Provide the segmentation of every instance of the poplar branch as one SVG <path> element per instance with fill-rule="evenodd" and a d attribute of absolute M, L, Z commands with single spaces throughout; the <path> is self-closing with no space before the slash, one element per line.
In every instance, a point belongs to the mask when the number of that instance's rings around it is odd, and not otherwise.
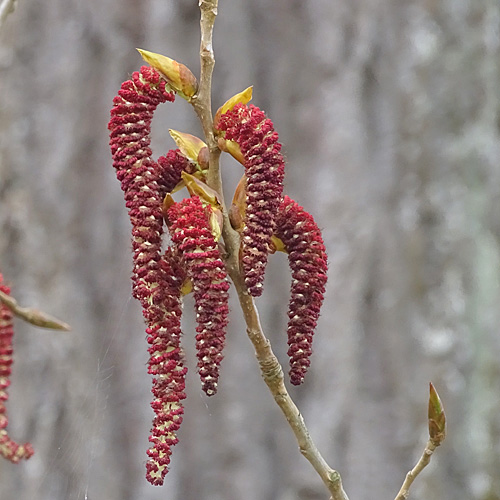
<path fill-rule="evenodd" d="M 429 439 L 422 455 L 417 463 L 413 469 L 407 473 L 406 477 L 400 490 L 394 500 L 407 500 L 409 494 L 409 490 L 411 486 L 414 481 L 429 463 L 432 455 L 438 445 L 431 439 Z"/>
<path fill-rule="evenodd" d="M 191 102 L 201 122 L 207 145 L 209 149 L 209 160 L 208 185 L 219 192 L 222 197 L 222 183 L 220 175 L 219 161 L 220 153 L 215 137 L 213 127 L 213 121 L 211 100 L 212 88 L 212 77 L 215 61 L 213 46 L 213 29 L 217 12 L 218 0 L 199 0 L 199 5 L 201 12 L 200 27 L 201 31 L 200 54 L 200 78 L 198 91 L 196 95 L 192 98 Z"/>
<path fill-rule="evenodd" d="M 272 350 L 270 342 L 266 337 L 261 326 L 258 311 L 253 299 L 248 292 L 240 268 L 238 258 L 239 254 L 240 240 L 238 233 L 231 227 L 223 197 L 222 182 L 220 171 L 220 152 L 215 139 L 211 102 L 211 86 L 213 70 L 215 63 L 212 41 L 214 24 L 217 13 L 218 0 L 199 0 L 201 15 L 200 27 L 201 31 L 200 57 L 201 67 L 198 91 L 191 102 L 201 122 L 210 153 L 208 179 L 208 184 L 220 194 L 224 220 L 222 234 L 225 245 L 227 270 L 237 292 L 247 328 L 247 334 L 254 347 L 256 356 L 265 382 L 295 435 L 301 453 L 311 464 L 323 481 L 331 496 L 331 500 L 349 500 L 343 489 L 340 474 L 328 465 L 318 450 L 311 437 L 300 412 L 285 387 L 283 369 Z"/>
<path fill-rule="evenodd" d="M 29 308 L 21 307 L 14 298 L 13 298 L 1 291 L 0 292 L 0 301 L 10 309 L 14 315 L 36 326 L 49 329 L 64 331 L 71 331 L 71 326 L 44 312 L 34 308 Z"/>

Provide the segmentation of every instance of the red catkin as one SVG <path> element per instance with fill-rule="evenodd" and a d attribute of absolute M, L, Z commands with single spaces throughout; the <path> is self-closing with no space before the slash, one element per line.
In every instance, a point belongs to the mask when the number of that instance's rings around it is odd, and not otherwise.
<path fill-rule="evenodd" d="M 225 343 L 226 328 L 228 321 L 228 293 L 229 285 L 224 263 L 221 259 L 218 247 L 211 230 L 210 221 L 211 207 L 203 205 L 199 197 L 195 196 L 170 206 L 167 214 L 169 228 L 172 240 L 181 255 L 187 274 L 191 281 L 193 286 L 197 320 L 196 346 L 198 361 L 198 369 L 204 392 L 209 396 L 214 395 L 217 391 L 217 386 L 219 375 L 219 367 L 223 357 L 223 350 Z"/>
<path fill-rule="evenodd" d="M 265 113 L 255 106 L 238 104 L 229 111 L 222 115 L 216 128 L 225 133 L 225 139 L 235 141 L 239 146 L 244 157 L 245 174 L 247 178 L 246 201 L 246 210 L 242 240 L 243 245 L 242 256 L 242 267 L 246 284 L 250 294 L 255 297 L 262 295 L 263 280 L 276 218 L 283 190 L 284 162 L 278 137 L 271 120 L 266 117 Z"/>
<path fill-rule="evenodd" d="M 149 459 L 146 465 L 146 477 L 153 485 L 161 485 L 168 470 L 172 446 L 177 443 L 176 433 L 182 421 L 186 369 L 183 365 L 184 354 L 180 346 L 181 328 L 180 286 L 182 279 L 172 253 L 161 254 L 163 226 L 162 204 L 165 193 L 174 188 L 180 178 L 181 161 L 174 153 L 169 154 L 158 163 L 152 160 L 150 145 L 151 121 L 157 106 L 162 102 L 174 100 L 174 95 L 166 91 L 165 84 L 156 70 L 143 66 L 139 72 L 134 72 L 131 80 L 124 82 L 115 98 L 108 127 L 110 131 L 110 145 L 115 169 L 123 191 L 132 227 L 132 240 L 134 268 L 132 276 L 134 296 L 141 302 L 147 326 L 146 330 L 149 347 L 149 372 L 153 377 L 152 391 L 154 399 L 151 405 L 155 414 L 150 437 L 151 446 L 148 452 Z"/>
<path fill-rule="evenodd" d="M 160 180 L 163 190 L 163 197 L 167 193 L 172 192 L 181 179 L 181 175 L 183 171 L 191 174 L 195 172 L 195 166 L 181 153 L 179 149 L 174 150 L 170 150 L 166 156 L 162 156 L 158 158 L 158 162 L 162 176 Z"/>
<path fill-rule="evenodd" d="M 188 369 L 184 366 L 184 354 L 180 345 L 181 335 L 181 306 L 180 289 L 185 276 L 180 268 L 177 255 L 169 248 L 159 261 L 157 284 L 150 296 L 151 305 L 142 311 L 148 324 L 147 333 L 147 340 L 150 346 L 148 350 L 149 354 L 148 371 L 153 377 L 152 393 L 154 398 L 151 405 L 155 414 L 149 439 L 151 446 L 147 452 L 149 459 L 146 465 L 146 478 L 152 485 L 162 485 L 169 466 L 172 448 L 178 441 L 176 434 L 182 422 L 183 410 L 182 401 L 185 397 L 185 377 Z"/>
<path fill-rule="evenodd" d="M 110 145 L 117 177 L 121 184 L 132 225 L 132 243 L 134 255 L 133 288 L 134 296 L 140 299 L 143 306 L 147 305 L 151 284 L 155 282 L 155 276 L 160 256 L 163 220 L 161 208 L 165 189 L 162 185 L 162 176 L 157 162 L 152 160 L 150 145 L 151 122 L 157 106 L 162 102 L 174 100 L 174 95 L 166 91 L 164 82 L 156 70 L 143 66 L 139 72 L 134 72 L 131 80 L 124 82 L 113 101 L 114 105 L 111 111 L 111 119 L 108 125 L 110 132 Z"/>
<path fill-rule="evenodd" d="M 289 320 L 287 329 L 289 350 L 291 383 L 295 385 L 301 384 L 310 364 L 313 336 L 323 301 L 327 277 L 327 257 L 321 233 L 313 217 L 294 201 L 285 195 L 280 207 L 276 227 L 276 236 L 282 240 L 288 253 L 289 264 L 292 272 L 291 294 L 288 313 Z"/>
<path fill-rule="evenodd" d="M 34 451 L 30 443 L 19 444 L 11 439 L 6 429 L 8 422 L 5 403 L 8 401 L 8 389 L 10 382 L 13 348 L 12 342 L 14 333 L 11 310 L 5 304 L 0 304 L 0 455 L 13 463 L 17 463 L 22 459 L 28 459 L 33 455 Z M 10 288 L 4 284 L 2 275 L 0 272 L 0 290 L 4 293 L 10 295 Z"/>

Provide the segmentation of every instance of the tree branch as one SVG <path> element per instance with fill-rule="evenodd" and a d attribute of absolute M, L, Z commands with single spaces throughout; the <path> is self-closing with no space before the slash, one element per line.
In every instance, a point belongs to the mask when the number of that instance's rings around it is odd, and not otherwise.
<path fill-rule="evenodd" d="M 14 298 L 13 298 L 1 291 L 0 292 L 0 302 L 6 305 L 12 312 L 16 316 L 36 326 L 44 328 L 65 331 L 70 331 L 71 327 L 67 324 L 37 309 L 21 307 Z"/>
<path fill-rule="evenodd" d="M 311 437 L 300 412 L 288 393 L 284 383 L 283 369 L 273 352 L 269 341 L 263 333 L 257 309 L 252 297 L 248 293 L 239 265 L 239 255 L 240 239 L 238 234 L 231 226 L 222 194 L 222 183 L 219 164 L 220 152 L 214 135 L 211 102 L 211 81 L 215 61 L 212 42 L 213 28 L 217 11 L 218 0 L 199 0 L 201 15 L 201 42 L 200 49 L 201 71 L 198 92 L 192 97 L 191 102 L 201 122 L 210 154 L 208 180 L 208 184 L 220 194 L 224 221 L 222 234 L 226 251 L 226 266 L 237 292 L 247 328 L 247 334 L 253 345 L 263 378 L 295 435 L 301 452 L 318 473 L 331 495 L 331 500 L 349 500 L 343 489 L 340 474 L 329 466 L 319 452 Z"/>
<path fill-rule="evenodd" d="M 407 500 L 409 494 L 409 490 L 413 482 L 419 475 L 422 471 L 429 463 L 432 455 L 438 445 L 430 438 L 421 457 L 415 466 L 412 470 L 408 472 L 406 476 L 402 486 L 399 492 L 395 498 L 395 500 Z"/>

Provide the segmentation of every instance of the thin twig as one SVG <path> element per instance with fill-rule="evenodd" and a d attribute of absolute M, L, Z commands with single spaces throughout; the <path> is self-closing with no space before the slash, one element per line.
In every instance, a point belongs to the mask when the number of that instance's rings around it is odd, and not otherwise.
<path fill-rule="evenodd" d="M 282 367 L 272 350 L 270 342 L 264 334 L 260 322 L 257 309 L 252 297 L 247 292 L 242 274 L 237 270 L 230 273 L 239 297 L 240 302 L 247 326 L 247 333 L 255 349 L 256 356 L 260 366 L 263 377 L 276 402 L 285 416 L 297 440 L 300 452 L 311 464 L 323 481 L 331 495 L 332 500 L 349 500 L 343 489 L 340 474 L 329 466 L 318 450 L 311 437 L 301 414 L 285 387 Z"/>
<path fill-rule="evenodd" d="M 214 136 L 211 97 L 212 76 L 215 63 L 213 48 L 213 28 L 217 12 L 218 0 L 199 0 L 199 5 L 201 12 L 200 28 L 201 32 L 200 52 L 201 66 L 199 88 L 198 93 L 190 100 L 193 106 L 200 119 L 209 151 L 209 161 L 208 184 L 212 187 L 216 186 L 220 187 L 221 183 L 219 163 L 220 151 Z M 218 189 L 219 192 L 222 196 L 222 189 Z"/>
<path fill-rule="evenodd" d="M 223 198 L 220 199 L 224 214 L 223 236 L 226 252 L 226 263 L 229 274 L 237 291 L 247 328 L 247 333 L 255 349 L 256 356 L 264 379 L 276 402 L 285 416 L 296 437 L 301 452 L 312 465 L 323 481 L 331 495 L 331 500 L 349 500 L 343 489 L 340 474 L 329 466 L 319 452 L 311 437 L 300 412 L 290 396 L 284 384 L 283 369 L 273 352 L 269 341 L 264 334 L 260 322 L 258 312 L 252 297 L 248 293 L 243 277 L 240 271 L 238 259 L 240 241 L 238 233 L 232 229 Z M 219 165 L 220 153 L 214 134 L 211 106 L 211 81 L 215 61 L 212 42 L 213 27 L 217 13 L 218 0 L 199 0 L 201 14 L 201 44 L 200 48 L 201 72 L 198 93 L 190 100 L 201 122 L 205 135 L 205 139 L 210 152 L 208 184 L 222 196 L 223 191 Z"/>
<path fill-rule="evenodd" d="M 15 299 L 1 291 L 0 292 L 0 301 L 10 309 L 14 315 L 36 326 L 49 329 L 64 331 L 70 331 L 71 327 L 67 324 L 48 314 L 33 308 L 25 308 L 20 306 Z"/>
<path fill-rule="evenodd" d="M 421 457 L 415 466 L 412 470 L 408 472 L 406 476 L 402 486 L 399 492 L 395 498 L 395 500 L 407 500 L 409 494 L 409 490 L 413 482 L 419 475 L 422 471 L 429 463 L 432 455 L 438 445 L 430 438 Z"/>
<path fill-rule="evenodd" d="M 2 26 L 5 20 L 10 13 L 14 12 L 16 6 L 17 0 L 3 0 L 0 4 L 0 27 Z"/>

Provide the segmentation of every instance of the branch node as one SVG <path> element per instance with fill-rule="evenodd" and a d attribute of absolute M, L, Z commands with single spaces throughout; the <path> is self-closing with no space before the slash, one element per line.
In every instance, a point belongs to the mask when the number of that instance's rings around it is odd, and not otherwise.
<path fill-rule="evenodd" d="M 259 359 L 259 364 L 261 369 L 262 375 L 265 381 L 271 383 L 282 382 L 284 378 L 283 369 L 277 360 L 274 356 L 270 358 Z M 266 340 L 266 347 L 270 345 L 269 340 Z"/>

